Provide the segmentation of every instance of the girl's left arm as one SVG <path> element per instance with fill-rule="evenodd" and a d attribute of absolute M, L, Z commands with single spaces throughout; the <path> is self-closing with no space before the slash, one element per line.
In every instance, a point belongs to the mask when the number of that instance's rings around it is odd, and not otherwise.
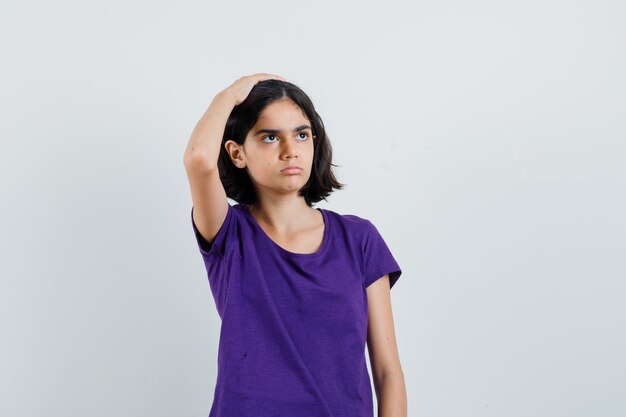
<path fill-rule="evenodd" d="M 378 406 L 378 417 L 407 417 L 407 397 L 404 376 L 399 357 L 395 335 L 390 294 L 389 275 L 387 274 L 369 285 L 366 289 L 368 300 L 368 328 L 367 343 Z"/>

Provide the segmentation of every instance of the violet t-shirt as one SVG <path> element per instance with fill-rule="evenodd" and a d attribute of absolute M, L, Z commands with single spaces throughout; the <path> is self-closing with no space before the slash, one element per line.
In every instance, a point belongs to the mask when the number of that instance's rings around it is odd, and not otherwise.
<path fill-rule="evenodd" d="M 258 224 L 246 204 L 229 205 L 225 221 L 212 244 L 202 237 L 193 220 L 193 205 L 191 211 L 193 229 L 206 269 L 210 286 L 221 321 L 217 377 L 210 417 L 373 417 L 372 389 L 365 356 L 368 318 L 366 286 L 389 273 L 392 288 L 401 274 L 401 270 L 378 230 L 369 220 L 353 215 L 342 215 L 330 210 L 316 208 L 322 213 L 325 225 L 321 247 L 316 253 L 302 254 L 288 251 L 273 241 Z"/>

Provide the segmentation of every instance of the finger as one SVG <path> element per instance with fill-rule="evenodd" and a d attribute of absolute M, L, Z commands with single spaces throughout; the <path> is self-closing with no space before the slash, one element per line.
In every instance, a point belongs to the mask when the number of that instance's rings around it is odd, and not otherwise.
<path fill-rule="evenodd" d="M 263 73 L 262 75 L 268 78 L 273 79 L 277 79 L 281 80 L 286 81 L 286 79 L 280 75 L 267 73 Z"/>

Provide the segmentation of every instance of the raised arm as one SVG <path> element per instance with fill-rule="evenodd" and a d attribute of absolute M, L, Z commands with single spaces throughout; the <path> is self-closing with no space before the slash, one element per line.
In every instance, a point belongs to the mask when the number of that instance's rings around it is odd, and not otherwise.
<path fill-rule="evenodd" d="M 183 160 L 190 184 L 193 204 L 193 219 L 200 234 L 209 242 L 213 242 L 227 215 L 228 205 L 226 193 L 219 176 L 218 163 L 222 140 L 228 118 L 234 107 L 244 101 L 247 96 L 256 83 L 262 80 L 272 78 L 284 79 L 282 77 L 269 74 L 259 73 L 240 78 L 215 96 L 193 130 L 185 151 Z"/>
<path fill-rule="evenodd" d="M 212 242 L 222 225 L 226 217 L 228 206 L 227 197 L 219 176 L 217 165 L 222 139 L 227 119 L 235 105 L 235 99 L 225 90 L 214 97 L 208 108 L 196 125 L 189 140 L 183 159 L 191 190 L 193 205 L 193 219 L 199 232 L 208 242 Z"/>

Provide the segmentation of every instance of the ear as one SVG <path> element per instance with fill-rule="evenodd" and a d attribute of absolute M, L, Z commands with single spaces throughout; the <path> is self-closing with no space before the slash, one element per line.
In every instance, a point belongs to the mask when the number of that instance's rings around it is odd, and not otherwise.
<path fill-rule="evenodd" d="M 242 154 L 242 150 L 243 146 L 238 144 L 233 140 L 228 140 L 224 145 L 226 151 L 230 157 L 231 160 L 235 166 L 242 169 L 246 167 L 246 163 L 244 158 Z"/>

